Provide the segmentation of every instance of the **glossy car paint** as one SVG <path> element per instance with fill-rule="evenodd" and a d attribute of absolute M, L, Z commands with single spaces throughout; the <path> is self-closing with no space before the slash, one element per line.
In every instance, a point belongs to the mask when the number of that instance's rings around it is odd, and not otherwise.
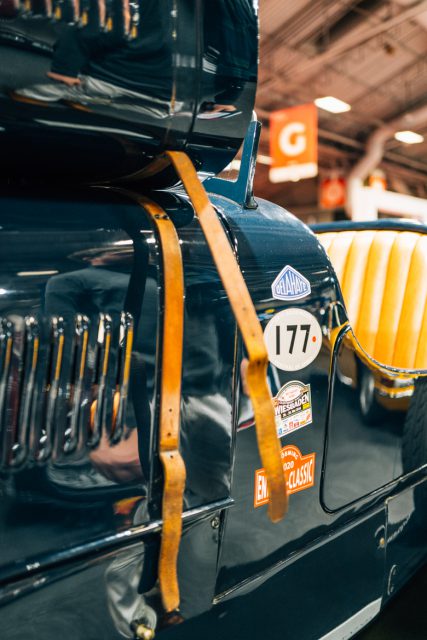
<path fill-rule="evenodd" d="M 140 3 L 117 0 L 104 0 L 75 3 L 69 0 L 30 0 L 24 3 L 6 0 L 0 7 L 0 156 L 1 180 L 83 182 L 104 181 L 137 175 L 165 149 L 186 149 L 199 171 L 213 175 L 225 167 L 235 155 L 245 135 L 254 104 L 257 72 L 258 36 L 256 8 L 252 0 L 220 0 L 213 2 L 198 0 L 144 0 Z M 164 184 L 176 181 L 175 174 L 162 163 L 146 176 Z"/>
<path fill-rule="evenodd" d="M 273 314 L 289 306 L 299 306 L 314 314 L 323 330 L 323 344 L 318 358 L 303 370 L 292 373 L 269 369 L 273 393 L 292 378 L 312 385 L 313 423 L 283 438 L 281 445 L 295 444 L 303 454 L 316 453 L 315 485 L 291 496 L 289 512 L 281 524 L 271 525 L 264 507 L 254 508 L 254 475 L 260 464 L 248 403 L 239 377 L 244 354 L 222 286 L 187 198 L 175 193 L 155 194 L 175 224 L 181 241 L 185 268 L 186 304 L 182 415 L 182 448 L 189 472 L 185 498 L 184 531 L 179 563 L 182 624 L 167 625 L 154 589 L 161 520 L 161 479 L 156 451 L 158 334 L 162 312 L 162 280 L 157 239 L 140 208 L 128 197 L 109 190 L 90 190 L 70 200 L 59 193 L 3 194 L 0 239 L 7 266 L 1 280 L 1 314 L 15 320 L 28 314 L 44 317 L 62 310 L 46 308 L 46 294 L 59 282 L 55 300 L 68 299 L 67 276 L 74 284 L 76 271 L 85 269 L 121 282 L 116 299 L 106 301 L 85 276 L 79 280 L 87 295 L 75 296 L 80 314 L 117 313 L 121 306 L 139 316 L 144 339 L 134 345 L 130 402 L 141 447 L 133 453 L 140 458 L 145 478 L 122 478 L 118 460 L 108 462 L 86 449 L 85 464 L 101 475 L 114 477 L 101 501 L 88 472 L 65 497 L 57 488 L 68 457 L 65 453 L 43 465 L 25 464 L 21 471 L 2 471 L 2 558 L 1 618 L 5 640 L 27 637 L 93 639 L 132 636 L 129 626 L 138 615 L 158 616 L 158 633 L 179 637 L 256 637 L 267 632 L 270 638 L 345 638 L 370 620 L 425 559 L 423 501 L 426 467 L 382 477 L 378 470 L 398 459 L 402 442 L 392 419 L 367 429 L 357 408 L 357 389 L 341 388 L 338 373 L 341 339 L 332 344 L 329 333 L 346 319 L 340 292 L 332 266 L 312 231 L 283 209 L 258 199 L 258 208 L 250 211 L 220 196 L 211 195 L 238 259 L 263 326 Z M 311 282 L 311 295 L 295 304 L 272 299 L 271 284 L 284 265 L 289 263 Z M 145 387 L 149 413 L 134 408 Z M 59 405 L 67 403 L 67 371 L 63 374 Z M 338 412 L 343 437 L 337 438 L 334 415 Z M 344 491 L 344 499 L 332 505 L 330 496 Z M 58 430 L 68 413 L 59 411 Z M 128 497 L 138 498 L 127 512 Z M 388 446 L 388 431 L 394 434 L 393 446 Z M 349 499 L 346 486 L 358 489 Z"/>
<path fill-rule="evenodd" d="M 14 388 L 19 387 L 24 356 L 19 352 L 19 327 L 21 319 L 30 315 L 39 320 L 40 328 L 51 316 L 65 318 L 65 352 L 71 352 L 62 364 L 58 395 L 55 405 L 55 431 L 65 434 L 73 408 L 72 396 L 73 376 L 72 330 L 75 313 L 85 314 L 91 328 L 90 343 L 96 349 L 99 313 L 110 314 L 113 326 L 113 344 L 119 344 L 118 325 L 121 310 L 132 311 L 136 330 L 131 369 L 130 400 L 126 413 L 127 424 L 140 434 L 125 463 L 139 466 L 140 457 L 144 474 L 123 472 L 114 478 L 95 460 L 97 448 L 67 450 L 61 442 L 46 460 L 37 459 L 40 446 L 36 439 L 36 420 L 31 421 L 27 457 L 19 467 L 12 467 L 8 457 L 4 463 L 3 537 L 1 568 L 8 576 L 20 567 L 34 564 L 58 549 L 70 549 L 91 539 L 122 532 L 131 524 L 138 525 L 158 516 L 161 496 L 161 479 L 158 465 L 152 460 L 151 443 L 156 441 L 157 409 L 156 350 L 159 309 L 158 290 L 161 282 L 157 241 L 141 209 L 128 198 L 92 191 L 75 199 L 66 203 L 58 196 L 32 193 L 31 216 L 27 213 L 30 201 L 11 195 L 3 198 L 2 237 L 3 256 L 8 266 L 2 273 L 1 316 L 9 318 L 14 325 L 14 349 L 17 366 L 6 375 L 7 390 L 2 417 L 3 449 L 9 442 L 9 432 L 16 428 L 15 438 L 19 439 L 20 412 L 10 417 Z M 160 199 L 169 203 L 169 212 L 178 227 L 185 259 L 186 307 L 184 344 L 187 356 L 183 370 L 181 443 L 187 468 L 186 506 L 190 508 L 229 496 L 232 440 L 232 400 L 235 329 L 227 300 L 191 210 L 174 196 L 166 194 Z M 43 375 L 49 377 L 48 367 L 39 365 L 39 392 L 33 397 L 33 411 L 43 421 L 43 408 L 48 404 L 50 390 L 46 392 Z M 105 402 L 110 404 L 118 360 L 111 353 Z M 112 408 L 109 404 L 102 425 L 102 430 L 108 434 Z M 39 342 L 48 352 L 50 337 L 46 329 Z M 206 450 L 201 466 L 199 461 L 201 450 Z M 59 207 L 62 212 L 60 219 L 56 214 Z M 94 387 L 89 378 L 87 387 Z"/>

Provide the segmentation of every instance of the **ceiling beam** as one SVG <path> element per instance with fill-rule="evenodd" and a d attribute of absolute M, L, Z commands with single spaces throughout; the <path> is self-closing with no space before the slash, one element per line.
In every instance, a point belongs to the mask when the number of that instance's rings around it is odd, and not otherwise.
<path fill-rule="evenodd" d="M 295 83 L 296 80 L 300 81 L 308 76 L 313 74 L 320 68 L 357 47 L 404 22 L 415 18 L 422 13 L 427 11 L 427 0 L 419 0 L 416 5 L 412 5 L 408 8 L 402 11 L 396 16 L 385 20 L 371 28 L 360 30 L 353 34 L 349 34 L 347 38 L 314 57 L 308 59 L 297 67 L 292 69 L 292 79 Z M 267 40 L 263 50 L 263 55 L 266 56 L 266 51 L 275 46 Z M 286 69 L 283 74 L 286 76 Z"/>

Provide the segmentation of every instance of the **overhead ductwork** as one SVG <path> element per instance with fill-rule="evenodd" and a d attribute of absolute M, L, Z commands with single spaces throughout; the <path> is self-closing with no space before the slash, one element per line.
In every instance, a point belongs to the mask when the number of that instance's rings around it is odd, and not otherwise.
<path fill-rule="evenodd" d="M 347 204 L 346 208 L 348 216 L 352 219 L 364 220 L 376 218 L 379 209 L 388 213 L 427 218 L 427 200 L 390 192 L 380 192 L 364 187 L 363 183 L 378 166 L 383 158 L 386 142 L 399 130 L 414 130 L 427 122 L 427 104 L 424 105 L 412 111 L 407 112 L 378 128 L 369 136 L 366 146 L 366 153 L 355 165 L 348 176 L 347 191 Z M 406 204 L 401 198 L 407 198 Z M 394 208 L 394 199 L 397 203 Z"/>

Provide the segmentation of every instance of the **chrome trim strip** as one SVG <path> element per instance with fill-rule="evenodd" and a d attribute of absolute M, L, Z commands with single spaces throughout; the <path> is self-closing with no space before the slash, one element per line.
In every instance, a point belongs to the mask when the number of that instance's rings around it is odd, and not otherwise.
<path fill-rule="evenodd" d="M 113 416 L 111 430 L 111 443 L 115 444 L 122 438 L 124 431 L 128 396 L 130 373 L 131 358 L 134 338 L 134 325 L 132 316 L 128 313 L 123 312 L 121 316 L 120 334 L 120 345 L 118 363 L 117 381 L 115 394 L 113 402 Z"/>
<path fill-rule="evenodd" d="M 320 640 L 346 640 L 356 634 L 372 620 L 380 612 L 382 603 L 382 598 L 378 598 L 367 605 L 334 629 L 319 639 Z"/>
<path fill-rule="evenodd" d="M 15 427 L 14 423 L 16 420 L 17 403 L 19 392 L 19 379 L 17 350 L 22 351 L 22 337 L 21 332 L 17 332 L 13 323 L 8 319 L 4 319 L 2 323 L 1 338 L 2 365 L 1 366 L 2 372 L 0 386 L 0 417 L 2 429 L 0 443 L 0 451 L 1 467 L 4 468 L 8 466 L 10 461 L 12 444 L 15 433 Z"/>
<path fill-rule="evenodd" d="M 16 469 L 22 466 L 28 458 L 29 454 L 29 443 L 31 423 L 31 417 L 36 381 L 36 374 L 39 358 L 40 337 L 38 321 L 33 317 L 27 317 L 25 320 L 25 342 L 23 362 L 23 372 L 21 389 L 20 406 L 17 426 L 15 438 L 12 448 L 10 462 L 10 466 Z"/>
<path fill-rule="evenodd" d="M 87 426 L 89 419 L 89 399 L 85 387 L 89 386 L 85 383 L 86 379 L 89 348 L 89 330 L 90 326 L 89 319 L 83 315 L 78 315 L 75 320 L 74 335 L 74 356 L 72 364 L 72 370 L 74 370 L 74 379 L 70 380 L 71 392 L 72 396 L 70 406 L 70 416 L 69 423 L 64 435 L 63 452 L 67 454 L 73 453 L 78 448 L 82 448 L 87 439 Z"/>
<path fill-rule="evenodd" d="M 157 533 L 162 530 L 162 520 L 160 519 L 147 524 L 132 528 L 125 531 L 113 534 L 64 550 L 42 556 L 35 561 L 19 566 L 15 565 L 0 570 L 0 583 L 10 583 L 11 588 L 19 591 L 15 581 L 26 580 L 30 576 L 47 570 L 60 563 L 73 562 L 84 558 L 90 554 L 98 554 L 102 552 L 111 550 L 123 544 L 130 544 L 150 534 Z M 230 508 L 235 503 L 231 497 L 185 511 L 182 516 L 183 524 L 190 523 L 198 519 L 203 519 L 222 510 Z M 5 592 L 0 591 L 0 605 Z"/>
<path fill-rule="evenodd" d="M 90 427 L 90 437 L 88 441 L 89 446 L 94 447 L 98 445 L 106 425 L 107 399 L 107 377 L 109 369 L 111 352 L 112 332 L 112 318 L 107 314 L 100 314 L 98 329 L 98 334 L 96 350 L 95 368 L 93 385 L 97 386 L 96 400 L 92 404 L 91 408 Z"/>
<path fill-rule="evenodd" d="M 54 444 L 55 434 L 56 412 L 63 360 L 65 336 L 65 332 L 64 321 L 62 317 L 52 317 L 52 348 L 50 366 L 48 376 L 46 394 L 46 417 L 44 423 L 44 429 L 41 434 L 35 456 L 37 462 L 42 463 L 46 462 L 52 455 Z"/>

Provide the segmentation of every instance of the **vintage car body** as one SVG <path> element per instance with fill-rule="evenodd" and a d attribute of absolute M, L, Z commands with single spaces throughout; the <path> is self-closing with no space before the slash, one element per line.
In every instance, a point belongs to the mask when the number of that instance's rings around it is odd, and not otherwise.
<path fill-rule="evenodd" d="M 144 0 L 141 4 L 119 0 L 81 3 L 70 0 L 30 0 L 20 5 L 15 12 L 8 11 L 13 2 L 6 0 L 0 6 L 0 140 L 2 151 L 0 162 L 2 177 L 24 178 L 28 181 L 43 180 L 90 183 L 134 176 L 139 182 L 157 177 L 157 183 L 166 184 L 177 179 L 162 163 L 153 170 L 152 162 L 165 148 L 186 149 L 200 172 L 212 175 L 222 170 L 235 155 L 245 134 L 253 106 L 257 72 L 257 20 L 251 1 L 205 3 L 200 0 Z"/>
<path fill-rule="evenodd" d="M 254 508 L 254 477 L 260 466 L 253 425 L 240 379 L 242 348 L 230 308 L 188 201 L 178 193 L 157 194 L 175 223 L 182 244 L 186 278 L 186 317 L 182 409 L 182 448 L 188 475 L 185 499 L 184 527 L 179 564 L 182 624 L 160 632 L 184 637 L 193 634 L 254 637 L 267 628 L 270 637 L 348 637 L 370 620 L 425 559 L 423 503 L 426 466 L 419 459 L 410 470 L 402 468 L 402 444 L 406 433 L 404 416 L 366 426 L 357 407 L 358 390 L 344 385 L 337 374 L 342 351 L 342 335 L 332 344 L 330 310 L 342 297 L 329 260 L 313 232 L 285 211 L 260 199 L 256 210 L 246 209 L 220 196 L 211 195 L 236 252 L 262 323 L 289 304 L 272 299 L 271 284 L 286 261 L 310 281 L 312 294 L 298 304 L 317 318 L 325 335 L 318 359 L 300 372 L 286 372 L 270 367 L 272 392 L 293 379 L 311 385 L 313 423 L 281 438 L 282 446 L 295 445 L 303 455 L 315 454 L 314 485 L 291 496 L 289 512 L 280 524 L 269 523 L 263 506 Z M 156 336 L 163 310 L 158 240 L 134 203 L 118 193 L 97 189 L 70 197 L 60 193 L 2 194 L 2 247 L 1 314 L 14 325 L 13 370 L 3 374 L 2 446 L 12 419 L 15 372 L 25 370 L 22 346 L 22 318 L 39 318 L 40 351 L 55 347 L 47 331 L 43 336 L 41 318 L 60 314 L 71 322 L 77 311 L 95 325 L 100 311 L 117 323 L 123 310 L 136 316 L 141 302 L 141 337 L 135 342 L 128 421 L 134 420 L 141 435 L 140 454 L 145 477 L 103 476 L 102 465 L 85 446 L 67 454 L 61 446 L 54 455 L 36 464 L 30 458 L 14 471 L 3 454 L 2 489 L 1 614 L 3 638 L 35 637 L 117 638 L 132 621 L 137 601 L 149 600 L 155 580 L 161 521 L 160 507 L 161 483 L 155 444 L 157 417 L 154 402 L 160 345 Z M 70 395 L 72 329 L 55 404 L 56 429 L 74 409 Z M 145 386 L 139 376 L 141 358 L 148 374 Z M 40 383 L 40 396 L 50 392 Z"/>
<path fill-rule="evenodd" d="M 142 6 L 164 20 L 157 42 L 166 42 L 164 114 L 154 109 L 157 74 L 130 90 L 119 77 L 109 101 L 91 93 L 48 93 L 45 76 L 62 34 L 86 27 L 85 2 L 70 20 L 71 4 L 1 2 L 0 47 L 9 64 L 0 66 L 0 161 L 2 170 L 0 198 L 0 619 L 2 640 L 34 639 L 112 640 L 117 638 L 188 637 L 347 639 L 369 622 L 425 561 L 426 441 L 423 368 L 401 370 L 373 361 L 352 336 L 339 278 L 318 236 L 284 209 L 252 196 L 251 185 L 260 126 L 251 118 L 256 77 L 256 2 L 223 0 L 215 21 L 209 20 L 209 1 L 144 2 Z M 263 330 L 285 310 L 295 309 L 319 329 L 316 355 L 302 366 L 284 369 L 270 361 L 268 380 L 278 414 L 285 407 L 292 419 L 277 431 L 290 500 L 287 516 L 274 524 L 267 518 L 268 486 L 261 461 L 248 389 L 248 358 L 224 282 L 220 277 L 192 200 L 180 185 L 165 189 L 179 180 L 163 150 L 187 151 L 202 179 L 244 278 Z M 164 538 L 164 484 L 159 442 L 165 326 L 168 309 L 165 292 L 167 253 L 156 221 L 171 220 L 178 237 L 184 269 L 185 300 L 180 449 L 187 470 L 178 565 L 180 609 L 165 612 L 158 582 L 159 549 Z M 359 410 L 358 377 L 347 374 L 365 367 L 389 381 L 405 379 L 410 390 L 408 414 L 392 410 L 368 422 Z M 142 63 L 134 7 L 128 7 L 133 21 L 112 52 Z M 306 285 L 293 299 L 276 297 L 272 287 L 288 265 Z M 230 183 L 213 177 L 234 155 L 249 124 L 238 181 Z M 118 7 L 106 4 L 106 20 L 97 26 L 95 36 L 114 33 Z M 228 25 L 237 35 L 229 52 L 220 54 L 218 33 Z M 164 211 L 151 217 L 141 193 Z M 104 82 L 95 55 L 88 75 Z M 402 225 L 397 230 L 425 234 L 427 229 Z M 299 393 L 304 406 L 304 422 L 294 401 Z M 292 391 L 288 404 L 281 404 L 285 388 Z"/>

